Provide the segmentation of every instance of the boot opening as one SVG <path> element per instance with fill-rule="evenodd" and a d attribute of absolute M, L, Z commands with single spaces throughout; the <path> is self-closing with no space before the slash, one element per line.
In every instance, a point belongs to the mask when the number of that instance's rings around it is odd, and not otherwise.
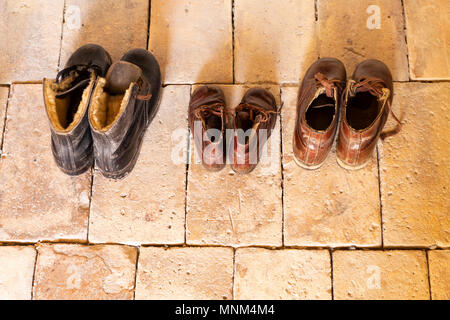
<path fill-rule="evenodd" d="M 346 117 L 347 122 L 352 128 L 356 130 L 360 130 L 364 129 L 368 127 L 374 122 L 378 115 L 379 111 L 379 105 L 378 98 L 369 92 L 358 92 L 354 97 L 350 97 L 347 104 Z"/>
<path fill-rule="evenodd" d="M 222 118 L 216 115 L 210 115 L 206 121 L 207 136 L 210 141 L 213 142 L 217 142 L 217 138 L 212 131 L 218 132 L 215 130 L 221 131 L 222 131 Z M 208 129 L 214 129 L 214 130 L 210 130 Z"/>
<path fill-rule="evenodd" d="M 44 79 L 44 99 L 45 105 L 50 122 L 52 126 L 56 131 L 63 132 L 68 132 L 75 128 L 81 120 L 87 107 L 90 92 L 95 82 L 95 78 L 93 75 L 88 83 L 78 87 L 74 90 L 70 90 L 70 93 L 65 94 L 61 97 L 57 97 L 57 96 L 71 87 L 73 79 L 67 79 L 58 84 L 55 80 Z"/>
<path fill-rule="evenodd" d="M 130 84 L 127 90 L 122 93 L 112 92 L 107 89 L 105 78 L 99 78 L 98 82 L 93 94 L 90 109 L 90 120 L 93 128 L 100 131 L 107 131 L 116 121 L 120 117 L 128 102 L 134 82 Z"/>
<path fill-rule="evenodd" d="M 313 129 L 322 131 L 328 129 L 332 122 L 334 118 L 335 114 L 335 103 L 334 99 L 329 97 L 325 94 L 321 94 L 315 99 L 313 101 L 310 106 L 309 106 L 305 115 L 307 124 Z"/>
<path fill-rule="evenodd" d="M 245 110 L 240 111 L 236 113 L 235 122 L 235 126 L 237 130 L 241 129 L 242 130 L 244 134 L 237 134 L 238 143 L 244 145 L 248 143 L 250 138 L 250 131 L 255 125 L 254 114 L 252 119 L 251 114 L 249 110 L 243 109 Z"/>

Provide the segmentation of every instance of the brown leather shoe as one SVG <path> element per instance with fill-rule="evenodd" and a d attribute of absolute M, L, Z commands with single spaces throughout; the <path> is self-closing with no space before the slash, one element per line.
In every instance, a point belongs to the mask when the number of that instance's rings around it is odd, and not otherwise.
<path fill-rule="evenodd" d="M 324 162 L 331 149 L 337 131 L 339 115 L 341 94 L 345 85 L 346 75 L 346 71 L 344 65 L 339 60 L 332 58 L 322 58 L 313 63 L 304 76 L 298 96 L 296 125 L 294 133 L 293 142 L 294 160 L 299 166 L 309 169 L 318 169 Z"/>
<path fill-rule="evenodd" d="M 276 101 L 273 95 L 267 90 L 260 88 L 252 88 L 247 91 L 242 99 L 240 104 L 235 108 L 233 150 L 231 161 L 233 170 L 238 173 L 249 173 L 254 169 L 259 161 L 265 141 L 260 141 L 260 131 L 263 129 L 267 130 L 267 134 L 262 136 L 269 138 L 275 125 L 278 111 L 277 110 Z"/>
<path fill-rule="evenodd" d="M 71 175 L 78 175 L 90 168 L 93 162 L 93 144 L 87 116 L 93 90 L 98 76 L 104 76 L 111 63 L 111 59 L 108 53 L 100 46 L 93 44 L 88 44 L 81 47 L 74 52 L 66 63 L 65 68 L 58 73 L 55 79 L 43 79 L 43 87 L 44 103 L 50 126 L 51 134 L 51 149 L 57 166 L 65 173 Z"/>
<path fill-rule="evenodd" d="M 342 119 L 340 126 L 337 147 L 337 160 L 340 165 L 347 169 L 358 169 L 364 167 L 370 159 L 390 112 L 401 127 L 400 122 L 391 110 L 391 106 L 393 95 L 393 85 L 391 73 L 388 68 L 382 61 L 371 59 L 362 62 L 356 68 L 352 77 L 348 82 L 342 98 L 342 111 L 341 115 Z"/>
<path fill-rule="evenodd" d="M 228 121 L 228 114 L 224 94 L 220 88 L 213 86 L 201 86 L 196 89 L 191 96 L 188 113 L 189 126 L 194 138 L 194 144 L 199 156 L 202 160 L 203 166 L 208 170 L 213 171 L 217 171 L 223 168 L 226 163 L 226 139 L 225 132 Z"/>
<path fill-rule="evenodd" d="M 89 112 L 89 119 L 94 145 L 94 154 L 97 167 L 105 177 L 117 179 L 121 178 L 132 170 L 137 160 L 145 131 L 158 111 L 161 89 L 161 75 L 158 63 L 151 53 L 143 49 L 133 49 L 124 55 L 121 60 L 113 64 L 104 78 L 99 77 L 92 96 L 91 106 Z"/>

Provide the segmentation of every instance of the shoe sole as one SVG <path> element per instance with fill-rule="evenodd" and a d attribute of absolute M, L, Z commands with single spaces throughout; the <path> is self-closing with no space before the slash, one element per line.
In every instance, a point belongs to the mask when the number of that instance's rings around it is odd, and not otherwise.
<path fill-rule="evenodd" d="M 351 165 L 347 163 L 346 163 L 338 157 L 336 157 L 336 160 L 340 167 L 341 167 L 347 170 L 354 171 L 359 170 L 367 166 L 371 159 L 372 158 L 370 158 L 363 163 L 364 164 L 356 165 Z"/>
<path fill-rule="evenodd" d="M 254 166 L 249 169 L 245 170 L 241 170 L 237 169 L 232 165 L 231 166 L 232 169 L 235 173 L 240 174 L 247 174 L 253 171 L 257 166 L 257 165 Z"/>
<path fill-rule="evenodd" d="M 64 168 L 61 167 L 55 162 L 57 166 L 61 171 L 67 175 L 72 176 L 77 176 L 82 174 L 89 170 L 89 168 L 91 168 L 94 163 L 94 160 L 92 156 L 91 159 L 91 160 L 87 162 L 84 166 L 79 169 L 73 171 L 69 171 Z"/>
<path fill-rule="evenodd" d="M 328 157 L 328 154 L 324 161 L 317 165 L 308 165 L 304 163 L 297 159 L 295 155 L 294 156 L 293 158 L 295 163 L 300 167 L 304 169 L 311 170 L 316 170 L 323 166 Z"/>

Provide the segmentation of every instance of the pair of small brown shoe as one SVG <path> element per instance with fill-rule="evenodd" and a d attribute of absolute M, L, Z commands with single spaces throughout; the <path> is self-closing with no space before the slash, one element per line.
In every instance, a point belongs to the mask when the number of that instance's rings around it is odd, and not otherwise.
<path fill-rule="evenodd" d="M 392 76 L 388 68 L 383 62 L 373 59 L 363 61 L 356 68 L 351 79 L 347 81 L 345 68 L 342 62 L 333 58 L 322 58 L 312 64 L 306 73 L 301 85 L 298 97 L 296 123 L 293 140 L 294 159 L 299 166 L 309 169 L 317 169 L 323 164 L 332 147 L 338 128 L 339 134 L 336 150 L 338 164 L 347 169 L 358 169 L 364 167 L 370 159 L 390 113 L 401 127 L 400 122 L 392 112 L 391 107 L 393 92 Z"/>
<path fill-rule="evenodd" d="M 189 125 L 194 137 L 195 146 L 205 168 L 211 171 L 217 171 L 223 168 L 228 160 L 233 170 L 238 173 L 249 173 L 255 168 L 259 160 L 265 141 L 261 137 L 268 138 L 275 125 L 277 114 L 277 108 L 274 96 L 267 90 L 260 88 L 250 88 L 243 97 L 240 104 L 232 112 L 227 107 L 224 95 L 220 88 L 213 86 L 201 86 L 195 90 L 191 97 L 189 108 Z M 262 135 L 262 130 L 266 130 L 266 134 Z"/>

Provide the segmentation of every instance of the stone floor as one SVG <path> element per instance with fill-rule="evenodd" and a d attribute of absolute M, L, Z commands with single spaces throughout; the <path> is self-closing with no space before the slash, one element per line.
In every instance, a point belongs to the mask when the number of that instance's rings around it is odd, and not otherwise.
<path fill-rule="evenodd" d="M 450 117 L 450 1 L 444 0 L 99 0 L 3 0 L 0 5 L 0 299 L 184 299 L 450 299 L 450 144 L 448 136 Z M 104 179 L 95 169 L 76 178 L 68 177 L 58 170 L 51 156 L 49 131 L 42 100 L 41 78 L 52 77 L 76 48 L 88 42 L 101 43 L 117 61 L 131 47 L 147 47 L 159 60 L 165 79 L 160 111 L 147 132 L 138 163 L 132 173 L 121 181 Z M 291 143 L 298 83 L 309 64 L 323 56 L 335 56 L 344 62 L 350 75 L 358 62 L 373 57 L 383 60 L 391 69 L 395 82 L 394 111 L 404 123 L 401 133 L 378 144 L 376 157 L 363 170 L 348 172 L 337 165 L 334 150 L 320 170 L 306 171 L 293 164 Z M 283 106 L 272 144 L 276 164 L 260 164 L 253 173 L 243 176 L 234 174 L 229 167 L 217 173 L 206 172 L 199 164 L 170 161 L 175 146 L 188 158 L 192 156 L 192 145 L 187 132 L 187 108 L 191 90 L 200 82 L 222 85 L 230 106 L 235 106 L 246 88 L 259 85 L 271 90 Z"/>

